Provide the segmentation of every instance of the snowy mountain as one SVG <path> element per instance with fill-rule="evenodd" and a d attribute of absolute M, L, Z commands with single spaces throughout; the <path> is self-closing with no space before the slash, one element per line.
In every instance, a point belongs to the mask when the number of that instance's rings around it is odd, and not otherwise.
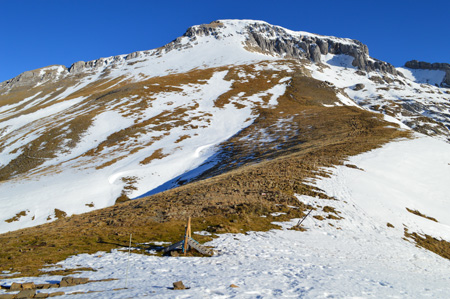
<path fill-rule="evenodd" d="M 171 180 L 197 168 L 219 151 L 220 144 L 247 127 L 259 117 L 258 109 L 277 105 L 277 99 L 286 92 L 293 73 L 300 73 L 325 82 L 332 88 L 336 98 L 322 105 L 353 105 L 380 112 L 396 119 L 417 131 L 443 139 L 449 139 L 449 89 L 433 86 L 443 79 L 443 70 L 396 69 L 390 64 L 370 58 L 367 47 L 358 41 L 293 31 L 258 21 L 232 21 L 216 22 L 189 28 L 185 34 L 162 48 L 84 62 L 76 62 L 69 68 L 62 66 L 52 66 L 25 73 L 1 84 L 0 171 L 2 195 L 0 200 L 6 209 L 2 216 L 2 232 L 53 220 L 55 208 L 69 215 L 112 205 L 119 196 L 133 198 L 145 194 Z M 238 85 L 251 85 L 263 80 L 261 74 L 269 72 L 273 73 L 261 90 L 249 90 Z M 18 221 L 4 222 L 19 213 L 23 215 Z M 64 190 L 64 202 L 59 199 L 60 190 Z"/>
<path fill-rule="evenodd" d="M 124 228 L 183 220 L 187 215 L 200 218 L 232 215 L 259 215 L 271 220 L 298 218 L 308 206 L 315 208 L 306 233 L 284 230 L 260 235 L 274 242 L 292 241 L 298 247 L 301 238 L 321 244 L 340 242 L 337 259 L 347 259 L 360 245 L 380 249 L 390 243 L 398 254 L 405 245 L 404 258 L 417 265 L 412 259 L 424 259 L 443 275 L 436 285 L 445 286 L 446 260 L 422 249 L 416 248 L 403 238 L 420 244 L 429 238 L 448 244 L 450 237 L 448 186 L 450 155 L 450 89 L 448 64 L 430 64 L 414 61 L 398 68 L 369 56 L 368 47 L 359 41 L 290 30 L 260 21 L 244 20 L 222 20 L 189 28 L 183 36 L 160 48 L 86 62 L 80 61 L 69 67 L 55 65 L 27 72 L 0 84 L 0 232 L 10 241 L 16 230 L 52 222 L 46 226 L 20 231 L 26 235 L 40 234 L 51 236 L 61 224 L 79 229 L 80 236 L 101 226 L 105 233 L 112 229 L 117 236 L 126 234 Z M 324 261 L 325 255 L 308 255 L 307 250 L 285 252 L 290 261 L 299 253 L 303 264 L 287 262 L 286 267 L 299 267 L 313 276 L 321 276 L 319 269 L 305 265 Z M 407 290 L 379 291 L 385 280 L 371 271 L 360 279 L 375 280 L 374 284 L 360 283 L 359 288 L 368 288 L 367 296 L 405 295 Z M 403 273 L 411 270 L 410 264 L 402 261 L 391 278 L 399 286 Z M 331 271 L 366 271 L 361 257 L 352 269 L 341 263 Z M 310 297 L 326 296 L 310 290 L 319 287 L 317 281 L 301 288 Z M 385 262 L 375 271 L 382 271 L 393 257 L 388 251 L 378 254 Z M 336 296 L 361 295 L 361 289 L 346 294 L 344 286 L 336 289 Z M 345 248 L 346 238 L 359 239 L 364 235 L 364 242 Z M 237 244 L 225 235 L 213 244 L 220 247 L 221 240 L 233 247 Z M 225 260 L 241 252 L 223 248 Z M 265 277 L 248 274 L 244 280 L 267 281 Z M 286 295 L 299 294 L 293 284 L 286 286 Z M 248 258 L 273 254 L 268 252 L 252 252 Z M 414 276 L 418 282 L 425 271 L 421 268 Z M 257 233 L 248 244 L 262 242 Z M 75 264 L 92 263 L 87 256 L 84 261 L 76 260 Z M 434 293 L 438 297 L 448 291 L 448 287 Z M 340 281 L 353 279 L 343 273 Z M 230 297 L 244 295 L 225 291 Z M 293 225 L 284 221 L 283 228 Z"/>

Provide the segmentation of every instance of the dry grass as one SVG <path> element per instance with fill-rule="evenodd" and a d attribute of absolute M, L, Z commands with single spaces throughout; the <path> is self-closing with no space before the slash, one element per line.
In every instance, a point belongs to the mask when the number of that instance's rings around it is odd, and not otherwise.
<path fill-rule="evenodd" d="M 98 221 L 90 217 L 75 216 L 56 221 L 50 226 L 44 226 L 18 231 L 18 235 L 8 233 L 0 236 L 3 245 L 0 254 L 2 270 L 8 269 L 21 272 L 20 276 L 45 274 L 37 271 L 46 264 L 51 265 L 72 255 L 84 252 L 108 251 L 113 248 L 126 247 L 128 243 L 129 234 L 133 233 L 133 245 L 139 248 L 148 248 L 139 244 L 155 240 L 170 242 L 179 241 L 184 231 L 185 220 L 174 220 L 162 223 L 145 219 L 134 219 L 132 224 L 127 221 L 119 214 L 114 213 L 122 208 L 118 206 L 117 210 L 109 211 L 113 215 L 105 217 L 101 214 Z M 250 229 L 265 230 L 277 227 L 269 222 L 277 220 L 281 221 L 302 216 L 301 211 L 283 206 L 275 208 L 287 214 L 275 218 L 269 215 L 265 218 L 247 214 L 248 205 L 236 206 L 237 214 L 232 216 L 228 215 L 218 215 L 196 218 L 192 218 L 192 226 L 195 231 L 207 230 L 213 233 L 228 232 L 244 232 Z M 196 235 L 195 239 L 201 242 L 208 241 L 209 237 Z M 272 209 L 258 207 L 259 211 L 269 213 Z"/>
<path fill-rule="evenodd" d="M 167 156 L 168 156 L 168 154 L 164 154 L 163 151 L 164 150 L 160 148 L 156 150 L 151 154 L 151 155 L 140 162 L 140 164 L 145 165 L 146 165 L 152 162 L 153 160 L 158 159 L 162 159 Z"/>
<path fill-rule="evenodd" d="M 179 143 L 183 141 L 184 140 L 191 138 L 191 136 L 189 135 L 183 135 L 179 137 L 175 142 L 175 143 Z"/>
<path fill-rule="evenodd" d="M 421 213 L 417 210 L 413 210 L 408 208 L 406 208 L 407 211 L 418 216 L 434 221 L 434 222 L 438 222 L 435 218 L 427 216 Z"/>
<path fill-rule="evenodd" d="M 63 211 L 58 209 L 54 209 L 54 212 L 55 216 L 57 219 L 64 218 L 67 216 L 67 213 Z"/>
<path fill-rule="evenodd" d="M 450 259 L 450 242 L 443 239 L 439 240 L 426 234 L 419 234 L 414 232 L 410 234 L 405 227 L 405 237 L 414 240 L 417 246 L 424 248 L 437 254 L 446 259 Z"/>
<path fill-rule="evenodd" d="M 26 216 L 28 212 L 29 211 L 22 211 L 18 213 L 13 217 L 9 219 L 5 220 L 5 222 L 10 223 L 17 221 L 23 216 Z"/>

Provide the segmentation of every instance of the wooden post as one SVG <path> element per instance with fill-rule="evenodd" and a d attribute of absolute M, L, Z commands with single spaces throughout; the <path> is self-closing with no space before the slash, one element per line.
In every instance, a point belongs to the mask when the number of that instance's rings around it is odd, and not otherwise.
<path fill-rule="evenodd" d="M 191 217 L 188 217 L 188 237 L 191 238 Z"/>
<path fill-rule="evenodd" d="M 186 257 L 188 248 L 189 247 L 188 242 L 189 238 L 191 238 L 191 219 L 189 216 L 187 226 L 186 225 L 185 237 L 183 251 L 184 249 L 184 254 Z"/>

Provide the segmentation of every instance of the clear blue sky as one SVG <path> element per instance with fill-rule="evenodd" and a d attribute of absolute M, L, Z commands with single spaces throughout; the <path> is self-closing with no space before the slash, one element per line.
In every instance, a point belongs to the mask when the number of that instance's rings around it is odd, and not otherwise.
<path fill-rule="evenodd" d="M 450 0 L 426 1 L 409 0 L 347 1 L 312 0 L 302 1 L 264 0 L 254 1 L 239 0 L 200 1 L 130 0 L 125 1 L 67 0 L 0 0 L 0 83 L 25 71 L 55 64 L 70 66 L 73 62 L 81 60 L 87 61 L 99 58 L 151 49 L 164 45 L 184 33 L 189 26 L 210 22 L 219 19 L 251 19 L 262 20 L 294 30 L 301 30 L 320 34 L 357 39 L 368 45 L 371 56 L 401 67 L 407 60 L 415 59 L 433 62 L 450 62 Z"/>

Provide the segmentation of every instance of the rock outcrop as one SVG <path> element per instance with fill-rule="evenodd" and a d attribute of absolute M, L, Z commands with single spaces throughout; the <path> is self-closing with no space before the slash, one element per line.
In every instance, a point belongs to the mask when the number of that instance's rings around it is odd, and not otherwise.
<path fill-rule="evenodd" d="M 297 32 L 289 31 L 281 27 L 272 25 L 259 21 L 248 21 L 244 32 L 239 33 L 247 35 L 247 47 L 259 49 L 262 53 L 275 54 L 285 57 L 298 58 L 306 58 L 316 63 L 321 62 L 321 55 L 334 54 L 344 54 L 354 57 L 353 65 L 359 69 L 367 71 L 379 71 L 396 75 L 397 73 L 395 67 L 388 63 L 371 58 L 367 46 L 359 41 L 355 40 L 325 36 L 303 32 Z M 226 38 L 226 35 L 221 34 L 221 29 L 228 25 L 222 21 L 216 21 L 209 24 L 194 26 L 189 28 L 183 36 L 188 37 L 191 41 L 195 41 L 198 36 L 212 36 L 217 39 Z M 181 37 L 164 47 L 166 51 L 181 48 Z"/>
<path fill-rule="evenodd" d="M 321 62 L 320 56 L 330 54 L 344 54 L 354 57 L 352 65 L 359 69 L 367 71 L 379 71 L 393 74 L 397 74 L 395 67 L 388 63 L 374 59 L 369 57 L 368 47 L 364 44 L 356 40 L 324 36 L 300 32 L 294 32 L 288 31 L 280 27 L 260 22 L 249 24 L 247 28 L 249 33 L 249 43 L 253 46 L 257 46 L 264 52 L 269 52 L 278 54 L 282 56 L 287 56 L 295 58 L 306 58 L 310 59 L 314 62 Z"/>
<path fill-rule="evenodd" d="M 412 60 L 405 63 L 405 67 L 412 69 L 417 69 L 436 70 L 445 71 L 445 76 L 442 82 L 441 81 L 441 86 L 445 86 L 450 87 L 450 64 L 446 63 L 431 63 L 420 61 L 414 60 Z"/>
<path fill-rule="evenodd" d="M 42 68 L 25 72 L 9 80 L 0 83 L 0 90 L 4 89 L 8 90 L 15 87 L 24 87 L 32 85 L 41 84 L 45 83 L 45 82 L 58 79 L 65 75 L 68 72 L 66 67 L 62 65 L 53 65 L 46 67 Z"/>
<path fill-rule="evenodd" d="M 96 60 L 88 61 L 89 62 L 80 61 L 73 63 L 69 69 L 68 68 L 69 73 L 74 74 L 80 73 L 88 71 L 94 71 L 114 64 L 121 63 L 127 59 L 122 55 L 118 56 L 117 56 L 106 58 L 100 58 Z M 138 57 L 133 54 L 127 55 L 127 57 L 130 56 Z"/>

